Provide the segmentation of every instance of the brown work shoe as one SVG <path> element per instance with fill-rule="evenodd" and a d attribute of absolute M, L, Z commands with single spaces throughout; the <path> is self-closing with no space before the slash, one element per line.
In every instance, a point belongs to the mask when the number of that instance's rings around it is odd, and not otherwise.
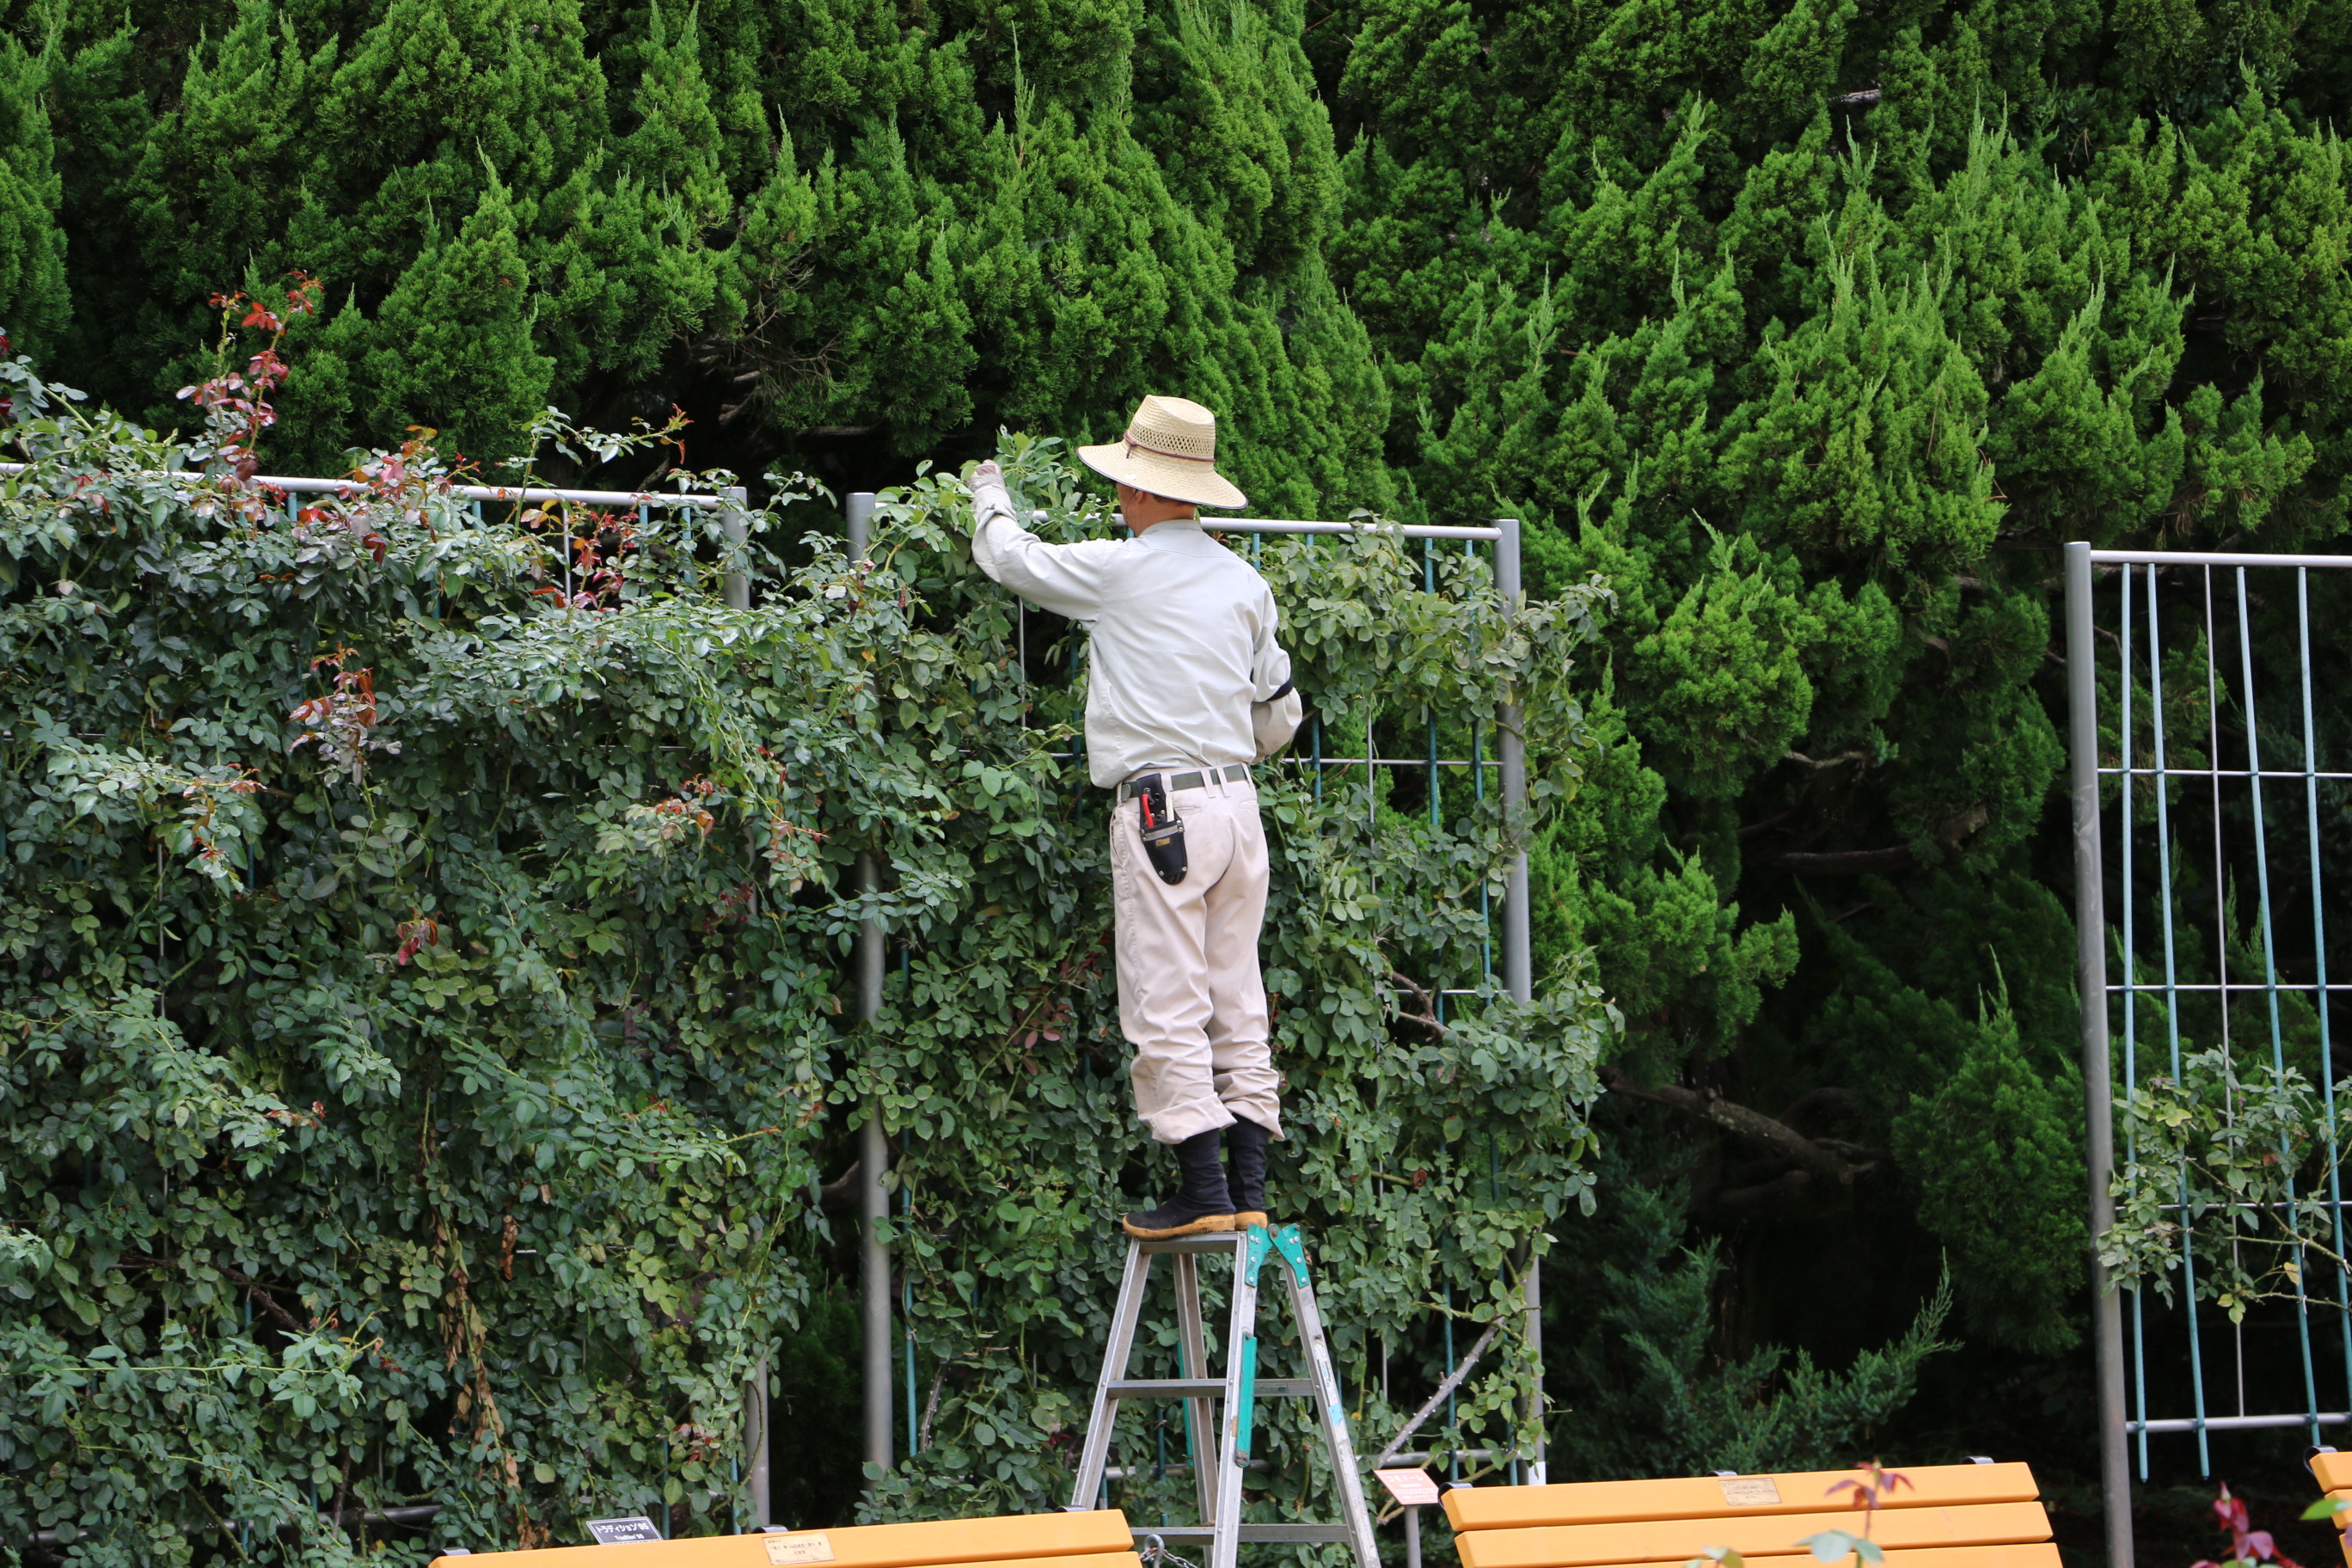
<path fill-rule="evenodd" d="M 1235 1215 L 1229 1212 L 1202 1212 L 1187 1206 L 1180 1197 L 1151 1210 L 1123 1216 L 1121 1226 L 1126 1234 L 1138 1239 L 1162 1240 L 1188 1235 L 1223 1233 L 1236 1229 Z"/>

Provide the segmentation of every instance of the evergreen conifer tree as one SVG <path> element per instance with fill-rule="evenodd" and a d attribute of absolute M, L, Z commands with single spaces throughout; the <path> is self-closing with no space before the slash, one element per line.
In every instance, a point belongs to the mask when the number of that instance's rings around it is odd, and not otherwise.
<path fill-rule="evenodd" d="M 65 236 L 57 220 L 62 194 L 45 93 L 49 61 L 36 56 L 13 38 L 0 39 L 0 327 L 20 349 L 41 353 L 52 349 L 72 310 L 65 268 Z"/>

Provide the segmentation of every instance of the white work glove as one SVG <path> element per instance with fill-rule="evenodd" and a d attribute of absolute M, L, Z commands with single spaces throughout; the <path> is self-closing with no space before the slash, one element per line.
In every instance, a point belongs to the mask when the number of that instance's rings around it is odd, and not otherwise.
<path fill-rule="evenodd" d="M 1286 689 L 1275 699 L 1251 703 L 1251 719 L 1258 762 L 1267 760 L 1286 747 L 1297 733 L 1303 718 L 1303 700 L 1299 693 L 1286 681 Z"/>
<path fill-rule="evenodd" d="M 1017 522 L 1003 471 L 996 462 L 990 460 L 979 464 L 965 481 L 973 501 L 973 526 L 975 533 L 992 517 Z"/>

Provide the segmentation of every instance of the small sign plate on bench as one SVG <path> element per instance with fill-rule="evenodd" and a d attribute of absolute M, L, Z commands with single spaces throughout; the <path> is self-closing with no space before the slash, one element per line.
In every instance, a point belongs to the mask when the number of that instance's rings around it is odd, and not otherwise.
<path fill-rule="evenodd" d="M 764 1539 L 769 1563 L 781 1568 L 790 1565 L 833 1563 L 835 1559 L 828 1534 L 821 1532 L 769 1535 Z"/>
<path fill-rule="evenodd" d="M 663 1538 L 649 1518 L 643 1515 L 586 1521 L 586 1527 L 597 1545 L 604 1545 L 659 1541 Z"/>
<path fill-rule="evenodd" d="M 1433 1479 L 1424 1468 L 1391 1468 L 1376 1470 L 1374 1474 L 1399 1504 L 1406 1506 L 1431 1506 L 1440 1502 L 1440 1492 Z"/>
<path fill-rule="evenodd" d="M 1720 1482 L 1726 1503 L 1738 1506 L 1779 1505 L 1782 1500 L 1775 1482 L 1770 1476 L 1724 1477 Z"/>

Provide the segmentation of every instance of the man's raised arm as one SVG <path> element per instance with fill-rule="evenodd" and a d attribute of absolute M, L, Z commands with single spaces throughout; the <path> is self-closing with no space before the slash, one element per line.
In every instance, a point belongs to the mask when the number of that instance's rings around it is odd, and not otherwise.
<path fill-rule="evenodd" d="M 971 542 L 975 561 L 989 577 L 1039 607 L 1075 620 L 1091 621 L 1100 615 L 1105 575 L 1121 548 L 1115 540 L 1087 541 L 1071 544 L 1051 544 L 1020 525 L 999 467 L 992 461 L 980 464 L 967 482 L 973 498 L 974 525 Z"/>
<path fill-rule="evenodd" d="M 1303 700 L 1294 685 L 1290 657 L 1276 639 L 1278 617 L 1269 591 L 1252 653 L 1251 719 L 1258 761 L 1264 761 L 1284 749 L 1295 735 L 1303 719 Z"/>

